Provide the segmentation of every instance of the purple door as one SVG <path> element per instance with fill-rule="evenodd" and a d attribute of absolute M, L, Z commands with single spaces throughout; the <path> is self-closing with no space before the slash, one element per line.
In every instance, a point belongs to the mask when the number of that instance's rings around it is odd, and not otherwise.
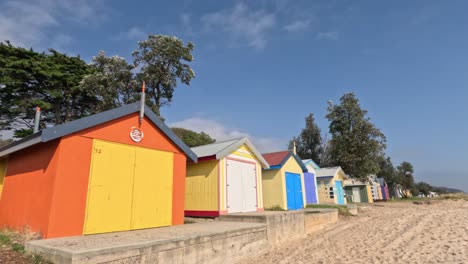
<path fill-rule="evenodd" d="M 307 172 L 305 173 L 304 174 L 304 181 L 306 193 L 306 204 L 317 204 L 316 187 L 316 182 L 315 175 L 312 173 Z"/>

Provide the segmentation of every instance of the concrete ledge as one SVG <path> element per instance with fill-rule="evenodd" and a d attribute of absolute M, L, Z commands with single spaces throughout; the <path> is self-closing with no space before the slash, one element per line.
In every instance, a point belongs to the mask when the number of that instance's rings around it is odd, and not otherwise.
<path fill-rule="evenodd" d="M 358 215 L 358 208 L 356 204 L 349 204 L 347 205 L 348 209 L 348 210 L 350 214 L 355 216 Z"/>
<path fill-rule="evenodd" d="M 338 220 L 338 209 L 319 209 L 311 208 L 304 210 L 304 229 L 306 234 L 310 234 L 315 232 L 323 228 L 328 225 L 335 224 Z"/>
<path fill-rule="evenodd" d="M 251 223 L 211 222 L 141 230 L 94 235 L 51 239 L 31 241 L 26 244 L 26 248 L 29 252 L 41 255 L 54 263 L 179 263 L 183 264 L 200 263 L 232 263 L 240 258 L 254 254 L 268 246 L 266 224 Z"/>
<path fill-rule="evenodd" d="M 241 213 L 222 215 L 219 218 L 220 221 L 250 222 L 253 223 L 262 223 L 266 224 L 267 232 L 267 239 L 270 244 L 279 244 L 279 243 L 300 238 L 305 236 L 304 225 L 304 211 L 301 210 L 297 211 L 267 211 L 263 212 Z"/>

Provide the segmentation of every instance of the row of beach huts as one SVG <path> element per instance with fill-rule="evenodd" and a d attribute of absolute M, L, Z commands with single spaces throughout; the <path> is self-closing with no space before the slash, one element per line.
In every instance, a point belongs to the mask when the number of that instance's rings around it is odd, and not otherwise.
<path fill-rule="evenodd" d="M 330 204 L 369 203 L 390 198 L 388 186 L 383 179 L 372 175 L 364 182 L 350 179 L 340 167 L 321 168 L 312 160 L 303 160 L 292 149 L 273 153 L 260 153 L 247 138 L 235 139 L 192 148 L 187 147 L 146 105 L 143 112 L 138 102 L 67 123 L 44 129 L 0 149 L 0 227 L 27 228 L 34 232 L 38 232 L 45 238 L 85 235 L 184 224 L 184 217 L 215 217 L 226 214 L 261 211 L 271 209 L 298 210 L 309 204 Z"/>

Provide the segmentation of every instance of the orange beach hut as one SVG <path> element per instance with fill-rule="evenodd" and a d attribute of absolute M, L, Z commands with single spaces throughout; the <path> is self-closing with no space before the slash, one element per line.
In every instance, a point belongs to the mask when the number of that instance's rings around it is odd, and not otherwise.
<path fill-rule="evenodd" d="M 20 228 L 27 226 L 34 232 L 40 232 L 44 238 L 58 237 L 111 232 L 183 224 L 186 163 L 187 159 L 196 162 L 198 157 L 146 106 L 141 124 L 139 122 L 140 103 L 135 103 L 46 129 L 0 149 L 0 226 Z"/>

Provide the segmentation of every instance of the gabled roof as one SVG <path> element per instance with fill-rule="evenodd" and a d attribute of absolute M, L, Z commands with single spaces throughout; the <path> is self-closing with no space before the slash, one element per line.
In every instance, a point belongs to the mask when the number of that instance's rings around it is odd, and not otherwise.
<path fill-rule="evenodd" d="M 310 164 L 311 166 L 317 170 L 317 169 L 321 169 L 320 168 L 312 159 L 304 159 L 306 160 L 302 160 L 302 161 L 306 166 Z"/>
<path fill-rule="evenodd" d="M 288 150 L 286 151 L 282 151 L 262 154 L 263 156 L 270 165 L 270 169 L 277 169 L 282 167 L 287 161 L 292 155 L 301 168 L 303 172 L 308 172 L 307 168 L 302 161 L 297 155 L 294 155 L 292 151 Z"/>
<path fill-rule="evenodd" d="M 140 102 L 136 102 L 121 107 L 106 111 L 86 117 L 45 129 L 27 137 L 1 148 L 0 149 L 0 157 L 8 155 L 36 144 L 50 141 L 92 127 L 123 117 L 140 111 Z M 194 162 L 197 162 L 197 156 L 190 148 L 177 137 L 174 133 L 149 107 L 145 105 L 144 112 L 145 116 L 157 127 Z"/>
<path fill-rule="evenodd" d="M 239 148 L 243 145 L 246 145 L 260 162 L 263 168 L 269 168 L 269 164 L 264 158 L 257 150 L 247 137 L 242 138 L 234 139 L 200 146 L 191 148 L 191 149 L 199 158 L 215 156 L 217 160 L 221 159 L 227 156 Z"/>
<path fill-rule="evenodd" d="M 352 179 L 350 180 L 346 180 L 345 179 L 344 184 L 345 188 L 347 186 L 366 186 L 367 184 L 368 183 L 357 180 Z"/>
<path fill-rule="evenodd" d="M 339 166 L 335 166 L 337 167 L 332 167 L 322 168 L 316 171 L 316 177 L 332 177 L 336 175 L 342 168 Z"/>

